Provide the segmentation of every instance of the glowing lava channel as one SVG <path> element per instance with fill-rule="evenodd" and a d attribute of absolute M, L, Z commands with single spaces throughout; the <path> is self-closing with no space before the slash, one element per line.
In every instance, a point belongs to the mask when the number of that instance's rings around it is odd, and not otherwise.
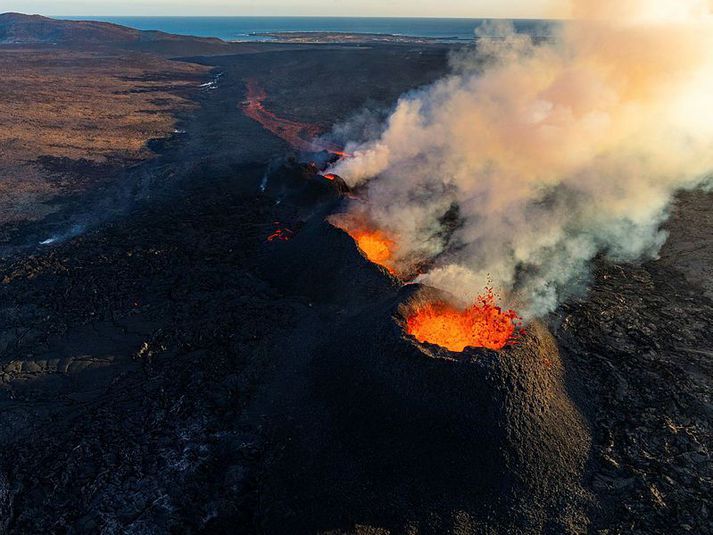
<path fill-rule="evenodd" d="M 455 352 L 461 352 L 467 347 L 487 348 L 498 351 L 509 345 L 513 345 L 524 332 L 520 318 L 513 310 L 504 311 L 495 304 L 495 297 L 492 290 L 488 288 L 484 294 L 477 297 L 473 305 L 463 310 L 442 302 L 424 304 L 417 307 L 406 320 L 406 330 L 420 342 L 434 344 Z"/>
<path fill-rule="evenodd" d="M 264 101 L 267 97 L 267 93 L 253 78 L 246 82 L 247 94 L 242 107 L 245 115 L 259 123 L 264 128 L 282 139 L 298 150 L 309 152 L 325 151 L 341 158 L 350 156 L 339 147 L 323 141 L 316 141 L 317 136 L 321 133 L 321 128 L 317 125 L 298 122 L 279 116 L 265 108 Z"/>
<path fill-rule="evenodd" d="M 291 239 L 294 235 L 293 231 L 286 227 L 280 227 L 280 222 L 274 222 L 275 227 L 275 231 L 266 238 L 267 242 L 280 241 L 287 241 Z"/>

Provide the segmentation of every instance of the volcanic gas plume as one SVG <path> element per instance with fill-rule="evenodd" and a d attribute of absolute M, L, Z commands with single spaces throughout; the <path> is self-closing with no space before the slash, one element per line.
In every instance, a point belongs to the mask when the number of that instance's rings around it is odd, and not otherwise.
<path fill-rule="evenodd" d="M 700 0 L 573 0 L 569 14 L 576 18 L 555 28 L 552 38 L 540 43 L 502 23 L 486 24 L 478 32 L 475 48 L 453 57 L 453 73 L 429 87 L 401 98 L 379 136 L 367 142 L 348 142 L 346 150 L 354 156 L 340 161 L 327 171 L 342 176 L 351 187 L 363 185 L 360 202 L 352 202 L 343 218 L 356 216 L 391 239 L 390 268 L 399 273 L 421 272 L 416 280 L 472 301 L 487 283 L 488 275 L 507 303 L 519 302 L 524 316 L 531 317 L 551 312 L 562 299 L 586 285 L 590 261 L 599 253 L 618 262 L 654 257 L 667 236 L 661 229 L 675 191 L 703 184 L 713 167 L 713 30 L 708 2 Z M 443 216 L 457 207 L 458 223 L 446 229 Z"/>

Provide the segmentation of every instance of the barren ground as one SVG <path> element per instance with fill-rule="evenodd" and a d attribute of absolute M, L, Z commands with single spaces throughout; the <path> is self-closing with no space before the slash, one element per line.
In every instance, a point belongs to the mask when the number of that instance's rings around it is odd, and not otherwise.
<path fill-rule="evenodd" d="M 147 54 L 112 51 L 86 51 L 49 48 L 8 47 L 0 48 L 0 68 L 2 72 L 0 110 L 0 223 L 42 216 L 53 210 L 52 197 L 86 189 L 91 183 L 151 155 L 146 143 L 151 139 L 167 137 L 174 131 L 177 114 L 196 106 L 188 97 L 196 86 L 208 79 L 207 70 L 195 65 L 169 61 Z M 82 169 L 81 173 L 71 173 L 72 167 Z"/>

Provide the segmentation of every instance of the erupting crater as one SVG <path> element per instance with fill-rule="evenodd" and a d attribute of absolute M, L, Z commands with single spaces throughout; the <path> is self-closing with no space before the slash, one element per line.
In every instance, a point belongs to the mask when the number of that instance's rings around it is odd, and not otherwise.
<path fill-rule="evenodd" d="M 473 304 L 463 309 L 450 304 L 448 299 L 438 296 L 416 299 L 403 314 L 405 321 L 405 331 L 419 342 L 433 344 L 454 352 L 462 352 L 468 347 L 500 350 L 515 343 L 525 334 L 521 318 L 513 309 L 503 310 L 497 303 L 496 296 L 491 286 L 487 286 L 482 293 L 475 298 Z M 402 263 L 397 256 L 397 242 L 387 233 L 371 225 L 360 216 L 341 214 L 328 219 L 331 224 L 345 231 L 356 243 L 360 252 L 367 260 L 384 268 L 392 275 L 405 278 Z"/>
<path fill-rule="evenodd" d="M 392 275 L 397 275 L 396 262 L 397 242 L 386 232 L 373 226 L 368 219 L 353 213 L 347 213 L 329 216 L 328 221 L 331 225 L 344 231 L 354 240 L 360 252 L 367 260 L 384 268 Z M 332 181 L 338 179 L 338 175 L 333 175 Z"/>
<path fill-rule="evenodd" d="M 497 303 L 492 288 L 486 288 L 485 292 L 477 297 L 474 304 L 464 309 L 459 309 L 443 301 L 427 302 L 415 305 L 406 317 L 406 331 L 420 342 L 434 344 L 455 352 L 462 352 L 467 347 L 478 347 L 496 350 L 500 350 L 509 345 L 514 345 L 524 333 L 521 319 L 514 310 L 504 310 L 495 304 Z"/>
<path fill-rule="evenodd" d="M 354 230 L 348 232 L 355 241 L 361 251 L 368 260 L 383 267 L 388 270 L 390 274 L 395 274 L 395 269 L 392 263 L 395 244 L 385 233 L 379 230 Z"/>

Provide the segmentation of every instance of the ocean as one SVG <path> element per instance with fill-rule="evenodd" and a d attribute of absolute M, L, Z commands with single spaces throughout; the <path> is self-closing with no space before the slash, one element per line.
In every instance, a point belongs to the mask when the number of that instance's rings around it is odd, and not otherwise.
<path fill-rule="evenodd" d="M 118 16 L 98 17 L 57 17 L 64 19 L 78 19 L 110 22 L 142 30 L 158 30 L 175 34 L 208 37 L 215 37 L 228 41 L 264 41 L 269 39 L 259 34 L 273 32 L 334 32 L 383 34 L 433 38 L 455 41 L 473 40 L 475 30 L 486 19 L 409 18 L 358 18 L 336 17 L 138 17 Z M 546 31 L 547 23 L 543 21 L 520 20 L 514 21 L 518 31 L 540 33 L 539 30 Z"/>

